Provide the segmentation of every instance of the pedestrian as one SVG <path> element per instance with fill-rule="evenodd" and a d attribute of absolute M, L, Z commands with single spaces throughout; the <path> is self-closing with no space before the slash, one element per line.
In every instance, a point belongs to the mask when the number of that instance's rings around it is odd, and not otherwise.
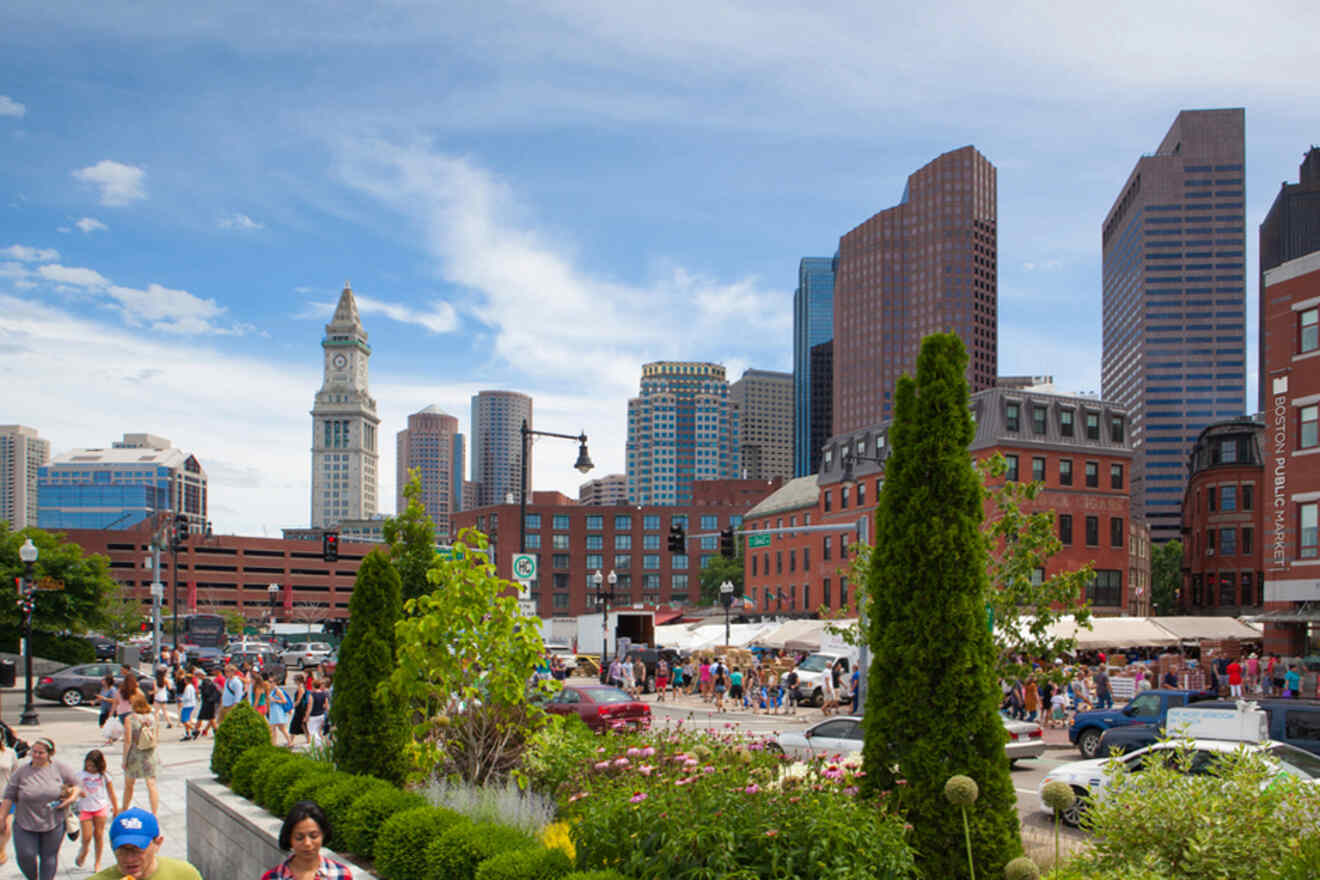
<path fill-rule="evenodd" d="M 166 674 L 166 669 L 163 667 L 157 670 L 155 679 L 156 685 L 153 696 L 153 702 L 154 716 L 158 722 L 163 721 L 167 729 L 172 727 L 167 709 L 170 693 L 170 688 Z"/>
<path fill-rule="evenodd" d="M 1095 671 L 1093 679 L 1095 686 L 1096 708 L 1101 709 L 1113 708 L 1113 701 L 1110 678 L 1105 666 L 1098 666 Z"/>
<path fill-rule="evenodd" d="M 725 712 L 724 703 L 725 695 L 728 685 L 727 672 L 721 659 L 717 659 L 712 671 L 712 683 L 713 697 L 717 711 Z"/>
<path fill-rule="evenodd" d="M 83 769 L 79 776 L 79 784 L 84 793 L 77 806 L 81 830 L 81 844 L 74 864 L 80 868 L 84 865 L 89 849 L 94 843 L 94 872 L 99 872 L 101 868 L 107 824 L 112 816 L 120 812 L 113 785 L 106 769 L 107 763 L 103 752 L 94 749 L 85 756 Z"/>
<path fill-rule="evenodd" d="M 66 764 L 54 761 L 55 745 L 49 738 L 39 737 L 32 743 L 29 753 L 29 762 L 13 771 L 6 785 L 0 807 L 0 815 L 10 817 L 18 865 L 26 880 L 54 880 L 58 867 L 58 853 L 67 829 L 65 812 L 83 795 L 76 772 Z"/>
<path fill-rule="evenodd" d="M 684 676 L 684 668 L 682 662 L 677 662 L 672 666 L 671 689 L 671 696 L 676 700 L 678 696 L 682 693 L 685 681 Z"/>
<path fill-rule="evenodd" d="M 286 746 L 293 748 L 294 742 L 287 725 L 289 720 L 292 705 L 292 700 L 282 686 L 272 684 L 268 689 L 269 705 L 269 714 L 268 718 L 271 729 L 272 744 L 279 745 L 281 736 Z"/>
<path fill-rule="evenodd" d="M 103 729 L 115 707 L 117 700 L 117 690 L 113 675 L 107 673 L 103 678 L 97 697 L 99 706 L 98 727 Z"/>
<path fill-rule="evenodd" d="M 219 719 L 221 724 L 232 709 L 244 699 L 246 689 L 245 682 L 240 676 L 237 668 L 231 665 L 224 668 L 225 680 L 223 685 L 221 707 Z"/>
<path fill-rule="evenodd" d="M 1056 727 L 1062 727 L 1066 726 L 1066 722 L 1068 705 L 1068 698 L 1065 692 L 1061 689 L 1056 689 L 1053 693 L 1050 700 L 1051 712 L 1051 716 L 1049 726 Z"/>
<path fill-rule="evenodd" d="M 703 701 L 709 702 L 712 697 L 712 672 L 711 665 L 708 658 L 702 657 L 698 671 L 700 692 Z"/>
<path fill-rule="evenodd" d="M 744 702 L 743 674 L 740 668 L 736 667 L 731 670 L 729 677 L 729 697 L 736 708 Z"/>
<path fill-rule="evenodd" d="M 198 701 L 196 681 L 194 676 L 181 669 L 177 672 L 175 690 L 178 695 L 179 715 L 184 732 L 183 742 L 193 738 L 194 726 L 193 717 L 196 712 Z"/>
<path fill-rule="evenodd" d="M 187 861 L 158 855 L 165 840 L 155 815 L 140 808 L 131 808 L 119 813 L 110 824 L 109 837 L 116 864 L 92 876 L 89 880 L 120 880 L 125 877 L 140 880 L 202 880 L 200 872 Z"/>
<path fill-rule="evenodd" d="M 121 724 L 125 724 L 132 711 L 132 696 L 140 691 L 138 681 L 136 676 L 127 665 L 122 665 L 121 670 L 121 677 L 117 692 L 114 712 Z"/>
<path fill-rule="evenodd" d="M 295 692 L 293 698 L 294 707 L 290 722 L 289 729 L 291 737 L 295 737 L 300 734 L 304 735 L 310 745 L 310 736 L 306 727 L 307 710 L 310 700 L 307 693 L 304 675 L 300 673 L 295 676 Z"/>
<path fill-rule="evenodd" d="M 619 686 L 635 700 L 636 696 L 635 682 L 633 665 L 629 662 L 625 661 L 618 661 L 617 671 L 618 671 L 620 682 Z"/>
<path fill-rule="evenodd" d="M 788 714 L 796 714 L 796 710 L 801 698 L 799 687 L 800 680 L 795 668 L 789 670 L 782 680 L 780 699 L 788 708 Z"/>
<path fill-rule="evenodd" d="M 1040 696 L 1037 685 L 1034 678 L 1029 678 L 1026 683 L 1024 689 L 1024 708 L 1026 715 L 1025 720 L 1029 722 L 1036 722 L 1040 707 Z"/>
<path fill-rule="evenodd" d="M 655 687 L 658 702 L 665 700 L 665 692 L 669 684 L 669 666 L 667 662 L 664 658 L 658 658 L 656 666 Z"/>
<path fill-rule="evenodd" d="M 1301 677 L 1296 664 L 1291 664 L 1284 676 L 1284 682 L 1283 697 L 1295 699 L 1300 697 L 1300 689 Z"/>
<path fill-rule="evenodd" d="M 608 670 L 608 683 L 613 686 L 622 688 L 624 684 L 624 673 L 620 658 L 616 655 L 609 665 Z"/>
<path fill-rule="evenodd" d="M 328 704 L 328 693 L 320 679 L 313 675 L 308 682 L 308 690 L 309 704 L 306 724 L 309 741 L 313 745 L 319 746 L 322 742 L 322 731 L 324 726 Z"/>
<path fill-rule="evenodd" d="M 743 708 L 752 708 L 755 715 L 760 692 L 760 668 L 754 665 L 749 667 L 743 675 L 742 687 L 743 691 Z"/>
<path fill-rule="evenodd" d="M 1260 688 L 1260 665 L 1257 653 L 1251 652 L 1246 663 L 1246 673 L 1245 680 L 1246 690 L 1250 693 L 1258 693 Z"/>
<path fill-rule="evenodd" d="M 269 683 L 263 673 L 254 671 L 250 674 L 251 682 L 249 690 L 249 699 L 252 706 L 257 713 L 265 719 L 268 714 L 269 702 L 268 691 Z"/>
<path fill-rule="evenodd" d="M 217 711 L 222 698 L 221 688 L 216 683 L 212 677 L 203 674 L 200 679 L 199 690 L 200 706 L 197 717 L 196 727 L 192 734 L 193 740 L 217 730 Z"/>
<path fill-rule="evenodd" d="M 141 778 L 146 784 L 153 815 L 159 810 L 159 794 L 157 780 L 159 769 L 159 760 L 156 747 L 159 741 L 159 730 L 145 695 L 138 693 L 133 698 L 133 712 L 125 726 L 123 760 L 122 766 L 125 776 L 123 800 L 124 809 L 131 805 L 136 781 Z"/>
<path fill-rule="evenodd" d="M 1268 669 L 1271 680 L 1271 694 L 1276 695 L 1281 695 L 1286 684 L 1286 677 L 1284 669 L 1284 665 L 1279 655 L 1276 653 L 1271 655 Z"/>
<path fill-rule="evenodd" d="M 1226 668 L 1227 679 L 1231 698 L 1241 698 L 1243 695 L 1243 686 L 1242 669 L 1237 659 L 1233 658 L 1228 664 Z"/>
<path fill-rule="evenodd" d="M 317 880 L 353 880 L 349 867 L 322 854 L 321 849 L 332 842 L 332 831 L 324 811 L 315 802 L 303 801 L 294 805 L 284 821 L 279 834 L 278 843 L 280 849 L 292 853 L 284 861 L 263 873 L 261 880 L 306 880 L 311 877 Z"/>
<path fill-rule="evenodd" d="M 823 715 L 828 716 L 833 714 L 837 705 L 837 694 L 834 684 L 833 668 L 825 670 L 821 678 L 821 709 Z"/>
<path fill-rule="evenodd" d="M 860 688 L 860 665 L 854 665 L 850 675 L 850 683 L 852 714 L 859 714 Z"/>
<path fill-rule="evenodd" d="M 4 791 L 11 776 L 18 766 L 18 757 L 14 749 L 6 746 L 4 736 L 0 736 L 0 794 Z M 8 857 L 7 853 L 9 841 L 12 831 L 12 817 L 8 810 L 0 818 L 0 865 L 6 864 Z"/>

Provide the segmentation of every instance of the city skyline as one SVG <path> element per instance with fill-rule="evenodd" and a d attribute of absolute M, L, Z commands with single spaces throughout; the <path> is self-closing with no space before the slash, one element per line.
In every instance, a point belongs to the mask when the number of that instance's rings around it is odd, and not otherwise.
<path fill-rule="evenodd" d="M 434 404 L 463 418 L 471 395 L 485 388 L 515 389 L 536 399 L 538 428 L 588 435 L 596 476 L 624 471 L 627 403 L 642 363 L 662 359 L 721 362 L 728 372 L 791 369 L 792 295 L 801 254 L 833 254 L 843 233 L 900 199 L 905 176 L 939 154 L 972 142 L 999 168 L 999 372 L 1054 375 L 1061 390 L 1100 390 L 1100 242 L 1096 231 L 1134 159 L 1182 108 L 1247 107 L 1248 410 L 1255 408 L 1256 227 L 1316 136 L 1316 83 L 1306 76 L 1315 12 L 1268 6 L 1220 31 L 1182 29 L 1176 11 L 1117 4 L 1112 19 L 1141 24 L 1095 35 L 1067 10 L 958 9 L 966 34 L 941 27 L 951 10 L 936 6 L 899 21 L 846 8 L 681 8 L 663 25 L 621 7 L 508 10 L 496 5 L 458 15 L 390 6 L 366 28 L 348 7 L 290 5 L 262 13 L 271 26 L 255 36 L 243 2 L 206 17 L 157 8 L 69 10 L 20 0 L 0 41 L 0 189 L 0 356 L 10 390 L 0 422 L 34 426 L 56 454 L 136 430 L 159 434 L 196 453 L 211 478 L 213 519 L 219 530 L 259 535 L 304 522 L 309 491 L 306 402 L 319 386 L 317 342 L 345 278 L 352 278 L 373 345 L 372 384 L 383 431 L 400 431 L 408 414 Z M 574 449 L 538 443 L 535 488 L 577 493 Z M 381 443 L 379 497 L 394 498 L 394 444 Z M 1268 66 L 1237 50 L 1243 43 L 1272 47 Z M 978 71 L 946 70 L 952 56 Z"/>

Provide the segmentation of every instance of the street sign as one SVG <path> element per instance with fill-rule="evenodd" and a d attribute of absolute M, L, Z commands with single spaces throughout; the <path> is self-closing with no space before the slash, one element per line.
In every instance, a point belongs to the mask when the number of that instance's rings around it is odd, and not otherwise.
<path fill-rule="evenodd" d="M 514 579 L 521 581 L 531 581 L 537 578 L 537 559 L 535 555 L 519 553 L 512 556 L 512 570 Z"/>
<path fill-rule="evenodd" d="M 725 581 L 720 584 L 720 593 L 733 593 L 735 588 L 733 583 L 729 581 Z"/>
<path fill-rule="evenodd" d="M 59 591 L 64 589 L 66 584 L 61 580 L 46 576 L 37 581 L 36 585 L 36 589 L 46 591 Z"/>
<path fill-rule="evenodd" d="M 518 604 L 520 613 L 526 616 L 533 616 L 537 614 L 536 601 L 528 599 L 519 599 Z"/>
<path fill-rule="evenodd" d="M 435 551 L 437 556 L 447 561 L 451 561 L 462 558 L 462 554 L 451 546 L 437 545 Z"/>
<path fill-rule="evenodd" d="M 771 536 L 767 534 L 754 534 L 749 536 L 748 541 L 748 548 L 768 547 L 771 543 Z"/>

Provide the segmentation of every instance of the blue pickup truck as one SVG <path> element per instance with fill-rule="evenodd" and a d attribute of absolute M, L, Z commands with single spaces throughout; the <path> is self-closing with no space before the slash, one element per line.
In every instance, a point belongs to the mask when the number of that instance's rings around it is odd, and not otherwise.
<path fill-rule="evenodd" d="M 1120 709 L 1115 708 L 1082 712 L 1077 713 L 1069 730 L 1069 741 L 1076 745 L 1083 756 L 1088 759 L 1100 756 L 1100 740 L 1105 731 L 1114 728 L 1137 724 L 1163 725 L 1167 712 L 1171 708 L 1184 706 L 1190 703 L 1217 699 L 1215 692 L 1174 689 L 1157 689 L 1142 692 Z"/>

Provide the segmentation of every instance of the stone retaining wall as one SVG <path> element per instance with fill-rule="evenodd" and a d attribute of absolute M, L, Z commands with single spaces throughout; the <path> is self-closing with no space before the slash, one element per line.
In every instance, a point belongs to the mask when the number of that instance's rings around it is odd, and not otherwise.
<path fill-rule="evenodd" d="M 256 880 L 268 869 L 280 863 L 288 855 L 278 849 L 277 842 L 282 821 L 246 799 L 235 794 L 226 786 L 211 778 L 196 778 L 187 781 L 187 857 L 206 880 Z M 343 856 L 324 849 L 327 855 L 349 865 L 356 880 L 371 880 L 376 876 Z"/>

